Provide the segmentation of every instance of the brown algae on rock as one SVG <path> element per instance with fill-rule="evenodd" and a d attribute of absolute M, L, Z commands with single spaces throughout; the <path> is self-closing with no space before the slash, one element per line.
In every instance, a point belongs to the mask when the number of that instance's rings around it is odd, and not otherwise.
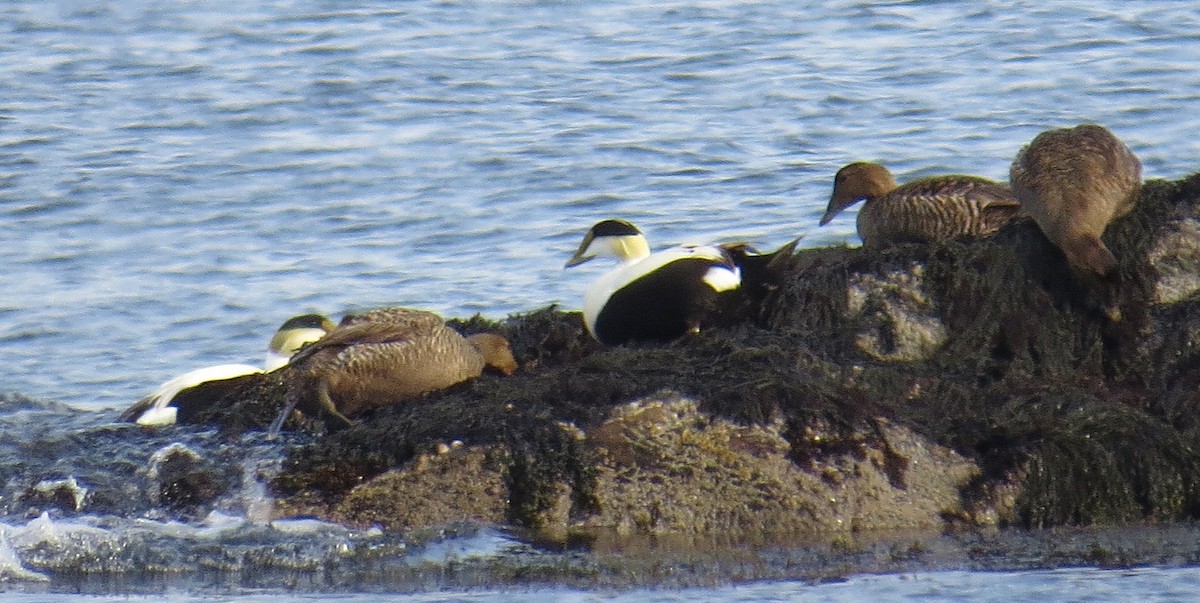
<path fill-rule="evenodd" d="M 830 248 L 799 251 L 779 286 L 714 329 L 667 344 L 603 348 L 588 338 L 578 314 L 548 308 L 497 323 L 478 318 L 450 323 L 464 333 L 492 330 L 507 337 L 523 370 L 505 380 L 490 376 L 403 404 L 366 413 L 356 425 L 292 449 L 274 486 L 286 509 L 307 510 L 342 521 L 383 525 L 395 529 L 463 519 L 548 530 L 603 531 L 628 534 L 790 531 L 819 533 L 955 523 L 1039 526 L 1189 520 L 1200 516 L 1200 296 L 1183 284 L 1200 276 L 1200 265 L 1163 250 L 1193 242 L 1186 233 L 1197 212 L 1200 174 L 1177 182 L 1147 181 L 1133 210 L 1106 229 L 1103 239 L 1116 258 L 1123 282 L 1114 299 L 1098 299 L 1073 279 L 1051 243 L 1028 221 L 1011 224 L 989 238 L 864 249 Z M 280 387 L 266 381 L 206 412 L 205 419 L 232 433 L 264 427 L 282 403 Z M 914 301 L 906 312 L 941 325 L 916 331 L 884 312 L 869 312 L 873 299 Z M 458 440 L 464 446 L 439 456 L 437 446 Z M 1119 322 L 1104 311 L 1120 307 Z"/>
<path fill-rule="evenodd" d="M 701 413 L 693 401 L 667 395 L 642 400 L 614 409 L 614 416 L 590 432 L 590 440 L 601 452 L 597 495 L 601 503 L 599 512 L 579 523 L 583 527 L 611 528 L 620 533 L 807 533 L 857 530 L 937 527 L 943 514 L 958 509 L 958 488 L 976 473 L 974 466 L 949 450 L 922 442 L 905 429 L 881 425 L 882 442 L 860 442 L 856 448 L 798 463 L 791 457 L 794 444 L 784 437 L 787 427 L 781 420 L 765 425 L 743 425 Z M 890 465 L 897 459 L 905 465 L 904 477 L 896 477 Z M 818 442 L 823 435 L 811 429 L 801 438 Z M 921 471 L 910 481 L 907 468 L 916 465 Z"/>

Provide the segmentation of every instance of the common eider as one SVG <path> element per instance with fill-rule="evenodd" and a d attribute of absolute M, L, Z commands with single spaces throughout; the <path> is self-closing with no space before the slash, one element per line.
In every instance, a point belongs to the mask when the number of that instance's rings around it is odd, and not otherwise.
<path fill-rule="evenodd" d="M 564 267 L 574 267 L 595 257 L 606 256 L 616 258 L 620 264 L 598 278 L 587 290 L 584 298 L 583 315 L 587 331 L 605 345 L 618 345 L 633 341 L 669 341 L 705 326 L 707 317 L 716 309 L 720 295 L 738 289 L 742 281 L 742 272 L 727 249 L 717 246 L 684 245 L 652 253 L 646 238 L 633 224 L 623 220 L 611 219 L 594 224 Z"/>
<path fill-rule="evenodd" d="M 330 429 L 350 425 L 349 418 L 364 411 L 390 405 L 478 377 L 487 366 L 508 375 L 518 368 L 507 340 L 496 334 L 482 333 L 465 337 L 445 324 L 442 318 L 431 312 L 406 308 L 387 308 L 348 316 L 324 338 L 302 350 L 291 359 L 285 379 L 288 387 L 287 403 L 268 431 L 276 434 L 295 408 L 313 415 L 324 412 Z"/>
<path fill-rule="evenodd" d="M 264 364 L 264 372 L 271 372 L 286 365 L 294 354 L 306 345 L 310 344 L 322 338 L 336 327 L 330 319 L 323 315 L 317 314 L 305 314 L 291 318 L 282 324 L 270 341 L 268 355 Z"/>
<path fill-rule="evenodd" d="M 178 400 L 184 398 L 210 402 L 218 400 L 241 384 L 245 377 L 273 371 L 287 364 L 289 358 L 302 347 L 319 339 L 335 327 L 327 317 L 317 314 L 306 314 L 290 318 L 281 325 L 270 341 L 263 368 L 247 364 L 231 364 L 217 365 L 193 370 L 164 382 L 150 395 L 136 402 L 122 413 L 117 420 L 124 422 L 133 422 L 145 426 L 166 426 L 176 423 L 179 410 Z"/>
<path fill-rule="evenodd" d="M 865 246 L 872 247 L 889 243 L 943 241 L 963 235 L 986 236 L 1000 229 L 1019 215 L 1021 207 L 1009 187 L 984 178 L 966 175 L 947 175 L 927 177 L 899 185 L 886 167 L 876 163 L 858 162 L 846 165 L 837 172 L 827 209 L 819 222 L 823 227 L 844 209 L 860 201 L 866 201 L 857 216 L 857 231 Z"/>
<path fill-rule="evenodd" d="M 1101 238 L 1109 224 L 1128 213 L 1133 207 L 1141 188 L 1141 163 L 1128 147 L 1103 126 L 1084 124 L 1069 128 L 1049 130 L 1039 134 L 1018 153 L 1010 169 L 1010 180 L 1017 198 L 1049 240 L 1062 250 L 1069 265 L 1077 271 L 1107 278 L 1113 277 L 1117 265 L 1116 260 Z"/>

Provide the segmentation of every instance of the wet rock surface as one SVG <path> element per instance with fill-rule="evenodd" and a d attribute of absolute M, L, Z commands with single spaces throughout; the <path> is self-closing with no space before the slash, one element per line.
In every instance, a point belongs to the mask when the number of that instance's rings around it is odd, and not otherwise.
<path fill-rule="evenodd" d="M 288 429 L 314 432 L 312 442 L 291 449 L 273 486 L 283 513 L 312 514 L 348 523 L 404 529 L 463 520 L 506 524 L 563 536 L 607 531 L 621 535 L 847 531 L 985 524 L 1035 527 L 1188 520 L 1200 515 L 1200 285 L 1200 174 L 1177 182 L 1147 181 L 1134 211 L 1111 226 L 1104 239 L 1119 261 L 1118 282 L 1094 282 L 1071 272 L 1060 253 L 1030 221 L 1012 224 L 990 238 L 869 250 L 844 248 L 801 250 L 766 296 L 730 308 L 724 326 L 668 344 L 604 348 L 587 337 L 578 314 L 547 308 L 494 324 L 479 317 L 450 323 L 465 333 L 496 331 L 508 337 L 522 370 L 509 378 L 489 375 L 440 393 L 366 414 L 349 429 L 322 435 L 320 420 L 289 420 Z M 217 425 L 226 437 L 264 428 L 282 404 L 282 375 L 272 373 L 209 408 L 179 413 L 182 421 Z"/>

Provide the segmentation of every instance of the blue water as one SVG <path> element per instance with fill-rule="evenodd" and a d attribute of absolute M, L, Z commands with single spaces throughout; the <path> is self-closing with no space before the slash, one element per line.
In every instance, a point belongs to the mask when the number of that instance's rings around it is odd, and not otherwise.
<path fill-rule="evenodd" d="M 147 597 L 89 597 L 88 601 L 162 601 L 166 603 L 189 601 L 221 601 L 227 603 L 273 603 L 334 600 L 346 603 L 372 603 L 378 601 L 418 603 L 505 603 L 515 601 L 541 601 L 567 603 L 686 603 L 694 601 L 719 601 L 731 603 L 857 603 L 868 600 L 876 603 L 911 602 L 934 603 L 1011 603 L 1015 601 L 1074 603 L 1137 601 L 1148 603 L 1193 603 L 1200 591 L 1200 570 L 1193 568 L 1166 570 L 1154 568 L 1124 570 L 1067 569 L 1019 572 L 981 572 L 943 571 L 912 574 L 867 575 L 827 584 L 812 584 L 784 581 L 700 589 L 605 591 L 590 592 L 572 589 L 486 589 L 407 594 L 374 593 L 361 595 L 248 594 L 237 596 L 198 596 L 169 593 Z M 62 601 L 62 596 L 8 593 L 4 599 L 13 603 L 41 603 Z"/>
<path fill-rule="evenodd" d="M 807 247 L 856 241 L 853 211 L 816 230 L 835 169 L 852 160 L 881 160 L 903 178 L 960 171 L 1004 180 L 1015 151 L 1042 129 L 1092 120 L 1109 126 L 1141 156 L 1147 177 L 1178 178 L 1200 169 L 1200 13 L 1188 3 L 1112 0 L 1082 6 L 1071 2 L 748 2 L 386 2 L 259 0 L 231 3 L 77 0 L 4 2 L 0 16 L 0 390 L 92 410 L 115 411 L 171 376 L 202 365 L 259 361 L 270 333 L 290 315 L 403 303 L 461 317 L 478 312 L 495 319 L 554 303 L 577 309 L 583 288 L 602 266 L 561 269 L 586 227 L 616 215 L 638 223 L 656 244 L 743 239 L 768 249 L 802 233 Z"/>
<path fill-rule="evenodd" d="M 734 603 L 799 602 L 805 603 L 912 602 L 935 603 L 1011 603 L 1015 601 L 1052 601 L 1056 603 L 1078 603 L 1103 601 L 1194 602 L 1200 592 L 1200 570 L 1194 568 L 1166 571 L 1153 568 L 1126 570 L 1071 569 L 1022 572 L 974 572 L 952 571 L 855 577 L 843 582 L 815 585 L 796 582 L 774 582 L 704 589 L 648 590 L 591 593 L 564 589 L 553 590 L 458 592 L 419 595 L 403 599 L 415 602 L 451 601 L 466 603 L 495 603 L 520 600 L 539 600 L 572 603 L 685 603 L 704 600 Z M 242 601 L 273 601 L 269 597 L 248 598 Z M 347 603 L 373 600 L 349 598 Z"/>

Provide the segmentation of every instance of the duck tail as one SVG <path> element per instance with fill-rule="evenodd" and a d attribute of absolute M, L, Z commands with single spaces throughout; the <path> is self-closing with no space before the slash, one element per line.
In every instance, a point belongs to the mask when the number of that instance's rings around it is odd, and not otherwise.
<path fill-rule="evenodd" d="M 796 237 L 775 251 L 765 255 L 769 258 L 767 265 L 768 269 L 773 270 L 780 270 L 786 267 L 787 263 L 793 258 L 795 250 L 802 237 Z"/>
<path fill-rule="evenodd" d="M 752 298 L 760 300 L 781 284 L 785 273 L 791 267 L 795 249 L 801 238 L 798 237 L 770 253 L 760 254 L 749 245 L 744 243 L 727 244 L 722 247 L 742 273 L 742 289 L 750 294 Z"/>

